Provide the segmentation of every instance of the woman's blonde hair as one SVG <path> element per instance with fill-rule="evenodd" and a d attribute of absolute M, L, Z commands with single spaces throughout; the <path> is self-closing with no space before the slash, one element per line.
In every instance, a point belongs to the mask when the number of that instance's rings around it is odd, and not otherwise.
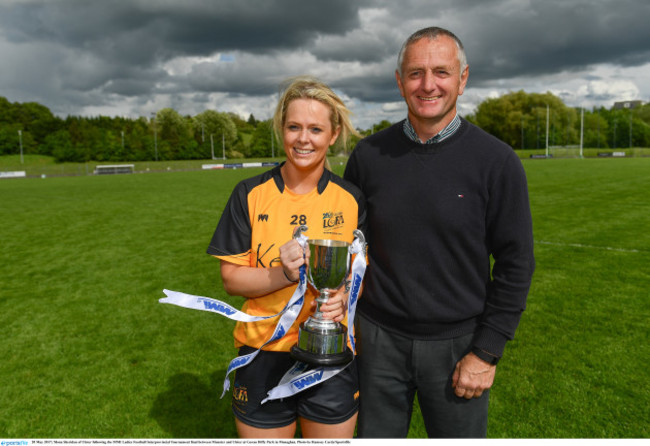
<path fill-rule="evenodd" d="M 313 99 L 322 103 L 330 108 L 330 120 L 333 132 L 340 127 L 341 131 L 337 140 L 342 146 L 345 149 L 351 135 L 360 136 L 350 121 L 350 111 L 339 97 L 333 92 L 331 88 L 316 78 L 311 76 L 301 76 L 288 79 L 285 83 L 273 118 L 273 127 L 277 139 L 281 146 L 283 145 L 283 129 L 286 118 L 286 113 L 289 105 L 293 100 L 300 99 Z"/>

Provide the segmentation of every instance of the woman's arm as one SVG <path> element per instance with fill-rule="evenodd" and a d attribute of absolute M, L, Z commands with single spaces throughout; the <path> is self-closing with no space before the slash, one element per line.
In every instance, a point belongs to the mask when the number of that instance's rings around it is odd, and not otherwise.
<path fill-rule="evenodd" d="M 306 252 L 306 259 L 300 244 L 293 239 L 280 247 L 280 256 L 281 266 L 266 268 L 258 268 L 239 265 L 222 260 L 220 270 L 224 288 L 228 294 L 252 298 L 260 297 L 289 286 L 295 286 L 299 279 L 299 267 L 309 262 L 309 251 Z M 344 318 L 347 308 L 347 293 L 343 285 L 321 309 L 325 318 L 340 321 Z"/>
<path fill-rule="evenodd" d="M 286 287 L 297 284 L 299 277 L 299 268 L 306 262 L 303 250 L 299 243 L 293 239 L 279 247 L 281 266 L 266 268 L 260 268 L 238 265 L 222 260 L 220 270 L 224 288 L 228 294 L 252 298 L 260 297 Z"/>
<path fill-rule="evenodd" d="M 222 260 L 220 270 L 225 291 L 230 295 L 242 296 L 248 298 L 254 298 L 269 294 L 282 288 L 296 284 L 285 277 L 282 267 L 262 268 L 257 268 L 238 265 Z"/>

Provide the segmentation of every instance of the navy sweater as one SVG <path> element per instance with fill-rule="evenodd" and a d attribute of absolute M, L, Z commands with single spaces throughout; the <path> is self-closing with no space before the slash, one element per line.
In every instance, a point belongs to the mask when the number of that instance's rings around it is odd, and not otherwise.
<path fill-rule="evenodd" d="M 454 135 L 440 143 L 427 145 L 413 142 L 404 134 L 401 122 L 360 141 L 350 157 L 344 177 L 359 187 L 367 198 L 368 224 L 367 238 L 369 262 L 358 310 L 362 315 L 391 331 L 414 339 L 447 339 L 475 332 L 473 346 L 501 357 L 507 340 L 512 339 L 524 309 L 534 267 L 532 225 L 525 174 L 520 160 L 509 146 L 463 119 L 460 127 Z"/>

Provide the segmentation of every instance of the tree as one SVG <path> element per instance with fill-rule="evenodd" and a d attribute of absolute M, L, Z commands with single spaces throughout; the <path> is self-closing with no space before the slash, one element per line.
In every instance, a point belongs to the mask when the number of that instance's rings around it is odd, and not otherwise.
<path fill-rule="evenodd" d="M 199 158 L 212 158 L 212 144 L 214 144 L 216 153 L 218 147 L 218 153 L 222 152 L 221 148 L 223 142 L 228 147 L 232 147 L 237 140 L 237 129 L 231 115 L 222 112 L 218 112 L 211 110 L 207 110 L 193 117 L 192 124 L 194 128 L 195 139 L 200 142 L 201 152 Z"/>
<path fill-rule="evenodd" d="M 559 98 L 550 93 L 541 94 L 537 93 L 528 94 L 523 91 L 519 91 L 506 94 L 497 98 L 490 98 L 484 101 L 478 106 L 475 114 L 465 117 L 470 121 L 515 148 L 538 148 L 545 147 L 547 107 L 549 118 L 549 145 L 560 145 L 577 144 L 577 134 L 574 126 L 577 120 L 575 110 L 567 108 Z"/>
<path fill-rule="evenodd" d="M 158 111 L 152 124 L 157 134 L 158 158 L 162 160 L 181 159 L 196 145 L 190 142 L 193 138 L 193 133 L 189 121 L 185 119 L 177 112 L 171 108 L 165 108 Z"/>
<path fill-rule="evenodd" d="M 43 144 L 45 151 L 53 156 L 56 162 L 65 162 L 86 161 L 79 159 L 79 154 L 75 149 L 70 134 L 67 130 L 63 129 L 49 135 L 45 139 Z"/>
<path fill-rule="evenodd" d="M 20 153 L 20 144 L 18 130 L 22 130 L 20 124 L 13 124 L 9 125 L 5 124 L 0 124 L 0 155 L 12 155 Z M 27 135 L 23 134 L 23 151 L 24 149 Z"/>
<path fill-rule="evenodd" d="M 13 124 L 17 121 L 14 116 L 14 107 L 12 103 L 8 101 L 5 97 L 0 97 L 0 124 Z"/>
<path fill-rule="evenodd" d="M 583 132 L 583 147 L 602 148 L 607 147 L 606 135 L 608 131 L 609 124 L 605 118 L 600 114 L 598 110 L 594 110 L 590 112 L 585 111 L 584 115 Z"/>
<path fill-rule="evenodd" d="M 35 102 L 27 102 L 29 103 L 18 104 L 15 113 L 17 119 L 23 126 L 23 130 L 30 133 L 37 144 L 43 142 L 46 136 L 60 129 L 63 122 L 61 119 L 54 117 L 48 108 Z"/>
<path fill-rule="evenodd" d="M 135 120 L 128 120 L 125 125 L 125 142 L 127 157 L 127 161 L 134 161 L 155 160 L 154 143 L 155 145 L 154 136 L 149 122 L 146 117 L 141 117 Z"/>
<path fill-rule="evenodd" d="M 635 109 L 634 108 L 634 113 L 635 117 L 647 125 L 650 125 L 650 103 L 641 106 Z"/>
<path fill-rule="evenodd" d="M 90 117 L 69 116 L 64 119 L 54 116 L 48 108 L 37 103 L 12 103 L 0 96 L 0 155 L 18 154 L 20 150 L 18 131 L 21 131 L 23 154 L 35 153 L 52 156 L 58 161 L 84 162 L 93 161 L 142 161 L 156 159 L 154 146 L 158 146 L 158 159 L 206 159 L 213 156 L 210 138 L 212 134 L 216 158 L 221 156 L 222 141 L 224 140 L 228 158 L 282 156 L 283 149 L 277 137 L 273 138 L 271 120 L 259 121 L 251 114 L 246 120 L 235 114 L 207 110 L 195 116 L 182 116 L 171 108 L 161 109 L 153 120 L 143 117 L 135 119 L 102 116 Z M 465 118 L 516 148 L 540 149 L 546 146 L 547 107 L 548 111 L 548 141 L 550 146 L 579 145 L 581 130 L 584 147 L 611 148 L 650 147 L 650 103 L 632 109 L 596 108 L 584 111 L 584 125 L 581 129 L 581 119 L 583 112 L 580 108 L 568 107 L 557 97 L 550 93 L 509 92 L 501 97 L 487 99 L 478 106 L 475 113 Z M 369 129 L 358 132 L 364 137 L 393 125 L 389 121 L 383 120 Z M 347 149 L 353 148 L 360 138 L 352 136 Z M 338 145 L 331 150 L 335 152 L 342 148 Z"/>
<path fill-rule="evenodd" d="M 252 158 L 271 157 L 273 151 L 275 156 L 283 152 L 283 148 L 280 146 L 277 138 L 272 141 L 273 136 L 272 127 L 272 123 L 271 119 L 266 121 L 260 121 L 252 135 L 248 151 L 245 155 Z"/>

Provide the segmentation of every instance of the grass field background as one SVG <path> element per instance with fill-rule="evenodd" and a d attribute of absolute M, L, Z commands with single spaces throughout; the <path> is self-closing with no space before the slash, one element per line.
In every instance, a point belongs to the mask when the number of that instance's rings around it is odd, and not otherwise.
<path fill-rule="evenodd" d="M 236 434 L 228 397 L 219 399 L 227 362 L 235 355 L 231 334 L 233 322 L 215 315 L 157 303 L 164 288 L 223 299 L 238 307 L 243 300 L 225 295 L 218 274 L 218 261 L 204 253 L 234 183 L 264 169 L 243 169 L 102 176 L 56 177 L 0 180 L 0 330 L 0 438 L 233 438 Z M 510 342 L 498 367 L 490 402 L 489 438 L 649 438 L 650 396 L 648 365 L 650 257 L 650 158 L 524 160 L 529 182 L 534 223 L 537 270 L 516 339 Z M 423 424 L 415 411 L 410 437 L 426 437 Z M 334 170 L 342 173 L 343 166 L 335 162 Z"/>

